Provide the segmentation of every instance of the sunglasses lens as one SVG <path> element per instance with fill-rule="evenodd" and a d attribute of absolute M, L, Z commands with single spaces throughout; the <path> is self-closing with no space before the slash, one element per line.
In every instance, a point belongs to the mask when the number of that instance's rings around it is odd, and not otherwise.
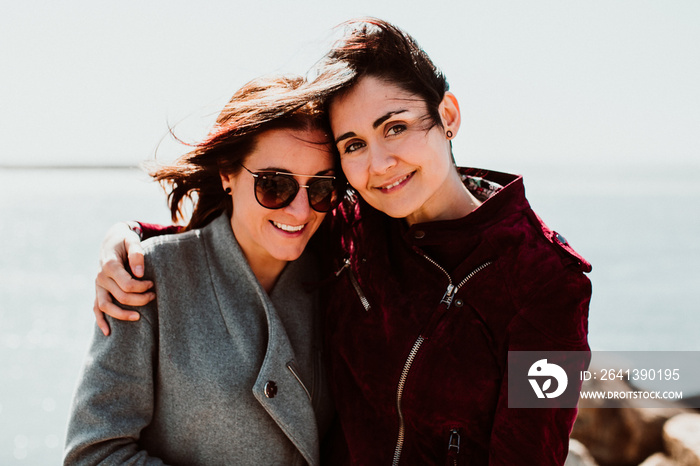
<path fill-rule="evenodd" d="M 261 205 L 270 209 L 280 209 L 290 204 L 296 197 L 300 188 L 298 183 L 292 175 L 265 173 L 256 173 L 255 190 L 256 198 Z M 318 212 L 327 212 L 336 207 L 340 199 L 336 180 L 327 178 L 314 178 L 308 185 L 308 198 L 310 206 Z"/>
<path fill-rule="evenodd" d="M 327 212 L 331 210 L 336 206 L 339 199 L 339 195 L 336 186 L 336 180 L 330 179 L 319 179 L 309 184 L 308 194 L 311 207 L 318 212 Z"/>
<path fill-rule="evenodd" d="M 275 175 L 261 174 L 256 180 L 256 197 L 259 203 L 265 207 L 272 209 L 276 209 L 281 208 L 289 204 L 294 198 L 299 189 L 298 185 L 292 177 L 283 175 Z"/>

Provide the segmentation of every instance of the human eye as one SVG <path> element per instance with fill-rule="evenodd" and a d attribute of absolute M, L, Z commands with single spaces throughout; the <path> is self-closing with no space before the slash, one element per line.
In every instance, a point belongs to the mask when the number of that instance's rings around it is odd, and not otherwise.
<path fill-rule="evenodd" d="M 359 141 L 350 141 L 349 143 L 345 145 L 341 151 L 342 154 L 349 154 L 355 152 L 360 149 L 366 146 L 367 145 L 363 142 Z"/>
<path fill-rule="evenodd" d="M 395 136 L 400 134 L 406 131 L 407 130 L 407 126 L 405 124 L 401 123 L 397 123 L 388 127 L 388 128 L 386 132 L 387 136 Z"/>

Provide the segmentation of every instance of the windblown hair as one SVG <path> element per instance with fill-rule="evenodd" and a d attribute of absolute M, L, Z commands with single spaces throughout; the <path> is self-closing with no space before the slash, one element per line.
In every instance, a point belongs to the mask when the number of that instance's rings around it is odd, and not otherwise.
<path fill-rule="evenodd" d="M 449 86 L 444 74 L 438 69 L 426 53 L 410 35 L 392 24 L 382 20 L 368 17 L 351 20 L 342 24 L 344 34 L 320 62 L 315 69 L 316 78 L 313 85 L 318 86 L 317 95 L 323 95 L 329 101 L 335 96 L 349 89 L 363 76 L 372 76 L 399 87 L 412 94 L 419 96 L 426 103 L 432 124 L 442 126 L 438 108 Z"/>
<path fill-rule="evenodd" d="M 188 201 L 194 205 L 186 229 L 200 228 L 225 211 L 231 214 L 232 204 L 230 196 L 223 191 L 219 172 L 236 175 L 241 169 L 241 165 L 254 148 L 260 134 L 270 129 L 323 130 L 328 136 L 328 142 L 331 142 L 331 133 L 320 105 L 300 90 L 305 81 L 301 76 L 277 76 L 254 79 L 236 92 L 218 116 L 214 126 L 205 140 L 193 145 L 194 149 L 178 159 L 171 165 L 161 166 L 151 171 L 150 175 L 161 184 L 168 195 L 168 203 L 173 221 L 185 220 L 184 207 Z"/>

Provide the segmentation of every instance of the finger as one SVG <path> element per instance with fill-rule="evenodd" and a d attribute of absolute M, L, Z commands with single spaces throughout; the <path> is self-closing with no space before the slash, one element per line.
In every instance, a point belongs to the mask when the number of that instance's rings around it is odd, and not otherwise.
<path fill-rule="evenodd" d="M 121 320 L 134 321 L 139 320 L 140 316 L 139 312 L 122 309 L 114 303 L 110 294 L 104 289 L 98 286 L 96 288 L 96 312 L 104 313 L 116 319 Z M 104 316 L 102 316 L 103 320 Z"/>
<path fill-rule="evenodd" d="M 136 321 L 140 319 L 140 314 L 137 312 L 123 309 L 118 306 L 112 302 L 105 302 L 101 304 L 100 310 L 106 314 L 118 320 L 129 321 Z"/>
<path fill-rule="evenodd" d="M 144 252 L 140 240 L 133 236 L 129 236 L 124 240 L 129 266 L 132 272 L 137 277 L 143 277 L 145 264 L 144 261 Z"/>
<path fill-rule="evenodd" d="M 103 313 L 99 310 L 97 296 L 94 303 L 93 310 L 96 320 L 97 325 L 105 336 L 109 336 L 110 332 L 110 328 L 108 323 L 105 318 Z"/>
<path fill-rule="evenodd" d="M 111 279 L 102 277 L 99 273 L 96 282 L 96 286 L 103 288 L 105 293 L 109 296 L 109 300 L 101 298 L 99 303 L 101 307 L 103 302 L 107 302 L 112 303 L 112 298 L 116 299 L 120 304 L 130 306 L 143 306 L 155 299 L 155 293 L 151 291 L 143 293 L 128 293 L 122 290 L 118 284 Z"/>
<path fill-rule="evenodd" d="M 98 274 L 98 284 L 105 287 L 114 282 L 120 290 L 126 293 L 144 293 L 153 287 L 153 282 L 148 280 L 141 280 L 135 279 L 129 274 L 120 261 L 115 260 L 111 260 L 104 264 L 101 270 Z M 110 289 L 109 291 L 114 293 L 114 290 Z"/>

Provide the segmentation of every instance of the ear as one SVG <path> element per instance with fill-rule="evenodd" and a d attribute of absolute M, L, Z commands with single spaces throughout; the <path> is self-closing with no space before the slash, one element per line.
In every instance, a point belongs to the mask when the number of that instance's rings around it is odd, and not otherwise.
<path fill-rule="evenodd" d="M 450 130 L 453 134 L 453 138 L 457 135 L 461 122 L 461 113 L 459 108 L 459 104 L 455 95 L 450 92 L 446 92 L 441 103 L 440 102 L 439 111 L 445 131 Z"/>
<path fill-rule="evenodd" d="M 222 186 L 222 188 L 224 191 L 228 188 L 234 189 L 233 188 L 233 175 L 229 173 L 226 173 L 221 171 L 219 172 Z"/>

